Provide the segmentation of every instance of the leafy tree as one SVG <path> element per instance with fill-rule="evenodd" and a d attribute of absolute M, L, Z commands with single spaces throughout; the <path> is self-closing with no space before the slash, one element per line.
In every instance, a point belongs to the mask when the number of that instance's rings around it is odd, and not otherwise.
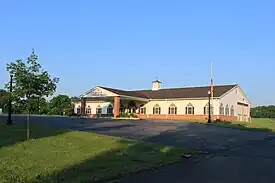
<path fill-rule="evenodd" d="M 68 115 L 72 108 L 72 101 L 70 97 L 66 95 L 59 95 L 55 97 L 51 100 L 49 106 L 50 104 L 50 114 L 53 115 Z"/>
<path fill-rule="evenodd" d="M 27 110 L 29 114 L 33 108 L 34 101 L 37 100 L 37 101 L 43 97 L 47 97 L 51 95 L 55 92 L 57 83 L 58 83 L 59 79 L 55 77 L 52 78 L 47 71 L 46 72 L 38 62 L 38 57 L 33 50 L 30 56 L 29 56 L 25 62 L 21 59 L 15 61 L 7 64 L 7 70 L 9 74 L 13 75 L 13 84 L 12 99 L 17 103 L 19 103 L 24 106 Z M 29 139 L 29 121 L 30 115 L 28 114 L 27 125 L 27 136 Z M 10 83 L 6 84 L 6 88 L 9 89 L 9 84 Z"/>
<path fill-rule="evenodd" d="M 260 106 L 253 108 L 252 108 L 251 112 L 251 116 L 255 118 L 275 118 L 275 107 L 274 105 L 271 105 L 267 106 Z"/>
<path fill-rule="evenodd" d="M 8 110 L 8 99 L 9 93 L 6 91 L 2 89 L 0 89 L 0 108 L 4 111 L 2 112 L 7 112 Z"/>

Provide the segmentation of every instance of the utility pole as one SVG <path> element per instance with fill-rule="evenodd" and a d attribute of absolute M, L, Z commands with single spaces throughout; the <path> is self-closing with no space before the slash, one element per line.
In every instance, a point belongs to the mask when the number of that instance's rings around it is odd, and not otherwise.
<path fill-rule="evenodd" d="M 12 89 L 13 75 L 10 75 L 10 86 L 9 91 L 10 89 L 9 93 L 9 97 L 8 110 L 8 117 L 7 124 L 10 125 L 12 124 L 11 114 L 12 112 Z"/>

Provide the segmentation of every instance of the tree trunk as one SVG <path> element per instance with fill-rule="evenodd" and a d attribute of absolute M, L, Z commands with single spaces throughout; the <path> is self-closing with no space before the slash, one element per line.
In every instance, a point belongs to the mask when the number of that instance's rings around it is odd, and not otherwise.
<path fill-rule="evenodd" d="M 30 111 L 28 108 L 27 122 L 27 139 L 29 139 L 30 135 Z"/>

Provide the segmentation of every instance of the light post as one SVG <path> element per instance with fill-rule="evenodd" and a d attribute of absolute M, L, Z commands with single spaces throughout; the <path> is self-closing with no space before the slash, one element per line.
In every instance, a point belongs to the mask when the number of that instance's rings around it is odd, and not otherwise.
<path fill-rule="evenodd" d="M 211 123 L 211 105 L 210 100 L 211 96 L 211 92 L 209 89 L 208 94 L 208 100 L 209 98 L 208 105 L 208 122 L 206 123 Z"/>
<path fill-rule="evenodd" d="M 8 110 L 8 117 L 7 124 L 10 125 L 12 124 L 11 114 L 12 112 L 12 89 L 13 75 L 10 75 L 10 86 L 9 90 L 10 88 L 9 95 Z"/>

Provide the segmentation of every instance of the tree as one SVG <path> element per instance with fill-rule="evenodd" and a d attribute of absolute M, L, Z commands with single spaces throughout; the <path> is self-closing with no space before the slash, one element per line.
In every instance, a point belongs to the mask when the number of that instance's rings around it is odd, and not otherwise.
<path fill-rule="evenodd" d="M 255 118 L 275 118 L 275 107 L 274 105 L 271 105 L 267 106 L 259 106 L 251 109 L 251 116 Z"/>
<path fill-rule="evenodd" d="M 50 114 L 53 115 L 69 115 L 67 114 L 71 111 L 72 107 L 72 102 L 70 97 L 66 95 L 59 95 L 55 97 L 51 100 L 49 106 L 50 104 Z"/>
<path fill-rule="evenodd" d="M 7 112 L 8 108 L 8 99 L 9 93 L 6 91 L 2 89 L 0 89 L 0 109 L 2 109 L 2 112 Z"/>
<path fill-rule="evenodd" d="M 38 100 L 37 101 L 43 97 L 51 96 L 55 92 L 57 83 L 58 83 L 59 79 L 55 77 L 52 78 L 47 71 L 43 69 L 41 65 L 38 62 L 38 57 L 33 49 L 31 54 L 25 62 L 21 59 L 15 61 L 7 64 L 7 70 L 9 74 L 13 75 L 13 86 L 12 97 L 13 101 L 17 102 L 26 107 L 28 112 L 27 127 L 27 138 L 29 138 L 29 123 L 30 113 L 33 108 L 34 100 Z M 10 83 L 6 84 L 6 88 L 9 89 L 9 84 Z"/>

